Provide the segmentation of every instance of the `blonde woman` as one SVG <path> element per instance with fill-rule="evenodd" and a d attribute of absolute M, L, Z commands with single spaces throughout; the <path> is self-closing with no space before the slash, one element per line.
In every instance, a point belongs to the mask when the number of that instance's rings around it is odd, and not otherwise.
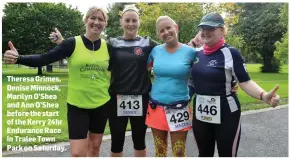
<path fill-rule="evenodd" d="M 110 97 L 108 91 L 110 80 L 109 75 L 107 70 L 109 65 L 109 55 L 106 42 L 99 37 L 101 33 L 107 25 L 108 18 L 107 15 L 103 9 L 96 7 L 90 8 L 85 17 L 84 22 L 86 29 L 86 33 L 82 35 L 69 38 L 63 41 L 58 46 L 47 53 L 43 54 L 27 55 L 19 55 L 19 54 L 10 41 L 9 46 L 11 50 L 6 51 L 4 55 L 4 61 L 8 64 L 20 64 L 34 67 L 46 65 L 65 58 L 68 58 L 68 67 L 69 69 L 67 103 L 67 116 L 70 144 L 71 156 L 76 157 L 92 157 L 99 156 L 101 142 L 108 116 L 107 108 L 108 108 Z"/>
<path fill-rule="evenodd" d="M 171 136 L 172 154 L 176 157 L 181 157 L 185 156 L 185 149 L 187 133 L 191 128 L 191 112 L 189 106 L 189 96 L 188 81 L 190 73 L 190 69 L 195 59 L 196 54 L 196 50 L 184 44 L 181 44 L 178 40 L 178 27 L 174 20 L 167 16 L 160 16 L 156 22 L 156 29 L 158 37 L 166 43 L 157 46 L 152 50 L 148 60 L 149 66 L 152 66 L 154 71 L 154 82 L 152 86 L 150 102 L 150 106 L 148 107 L 148 111 L 146 121 L 147 126 L 151 127 L 154 138 L 155 146 L 155 157 L 167 157 L 167 148 L 168 132 Z"/>

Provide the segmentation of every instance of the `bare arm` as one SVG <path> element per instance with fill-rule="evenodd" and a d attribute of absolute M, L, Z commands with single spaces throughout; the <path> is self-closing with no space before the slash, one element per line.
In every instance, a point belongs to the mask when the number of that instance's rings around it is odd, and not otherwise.
<path fill-rule="evenodd" d="M 279 95 L 276 94 L 276 90 L 277 91 L 279 87 L 277 84 L 276 87 L 274 89 L 269 92 L 267 92 L 263 89 L 255 82 L 251 80 L 250 80 L 246 82 L 239 83 L 239 86 L 249 95 L 254 98 L 262 100 L 274 107 L 278 105 L 280 100 L 280 99 Z"/>

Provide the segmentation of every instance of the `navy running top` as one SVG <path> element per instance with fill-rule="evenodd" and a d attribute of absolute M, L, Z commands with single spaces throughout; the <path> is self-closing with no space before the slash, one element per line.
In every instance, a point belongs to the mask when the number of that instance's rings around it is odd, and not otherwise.
<path fill-rule="evenodd" d="M 235 80 L 240 83 L 245 82 L 251 80 L 247 72 L 245 63 L 240 53 L 237 49 L 233 48 L 226 44 L 224 44 L 219 50 L 214 53 L 209 55 L 205 55 L 202 50 L 198 51 L 191 71 L 192 78 L 195 89 L 196 94 L 205 95 L 218 95 L 223 96 L 231 94 L 232 85 L 231 84 L 233 80 Z"/>

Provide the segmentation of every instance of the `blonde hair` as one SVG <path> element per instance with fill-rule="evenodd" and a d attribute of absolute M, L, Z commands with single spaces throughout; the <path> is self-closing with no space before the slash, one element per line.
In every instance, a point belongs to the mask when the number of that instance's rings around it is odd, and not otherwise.
<path fill-rule="evenodd" d="M 106 12 L 101 8 L 99 7 L 94 6 L 90 8 L 88 9 L 90 10 L 88 10 L 84 19 L 84 21 L 85 21 L 96 12 L 101 11 L 104 17 L 106 24 L 108 21 L 108 16 Z"/>
<path fill-rule="evenodd" d="M 175 25 L 177 25 L 175 21 L 171 18 L 168 16 L 159 16 L 156 21 L 156 32 L 158 36 L 159 34 L 159 32 L 157 27 L 160 22 L 164 20 L 169 20 Z"/>
<path fill-rule="evenodd" d="M 225 37 L 227 35 L 228 29 L 225 25 L 221 27 L 223 32 L 223 36 Z"/>
<path fill-rule="evenodd" d="M 129 5 L 125 5 L 124 9 L 122 9 L 124 10 L 119 12 L 120 17 L 122 17 L 125 12 L 130 11 L 135 11 L 139 16 L 139 9 L 134 5 L 136 4 L 133 4 Z"/>

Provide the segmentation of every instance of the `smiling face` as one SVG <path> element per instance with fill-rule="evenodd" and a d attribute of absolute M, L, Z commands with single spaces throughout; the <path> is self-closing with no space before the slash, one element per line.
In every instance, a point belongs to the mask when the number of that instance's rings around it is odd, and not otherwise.
<path fill-rule="evenodd" d="M 140 23 L 139 15 L 134 11 L 132 10 L 128 10 L 130 11 L 126 11 L 122 16 L 120 20 L 120 22 L 124 32 L 124 37 L 128 39 L 135 38 L 137 36 L 138 30 Z"/>
<path fill-rule="evenodd" d="M 175 24 L 173 20 L 165 18 L 159 20 L 156 25 L 156 29 L 158 37 L 166 43 L 169 43 L 177 41 L 177 37 L 178 29 L 177 24 Z"/>
<path fill-rule="evenodd" d="M 206 44 L 208 46 L 212 46 L 218 43 L 220 39 L 224 36 L 224 28 L 220 27 L 214 28 L 213 26 L 212 28 L 206 27 L 201 27 L 200 30 L 201 34 L 201 38 L 204 44 Z"/>
<path fill-rule="evenodd" d="M 103 12 L 100 10 L 99 10 L 92 12 L 92 14 L 90 16 L 86 17 L 85 22 L 86 30 L 86 34 L 90 36 L 93 35 L 97 35 L 99 36 L 102 32 L 106 26 L 107 25 L 107 21 L 106 17 L 105 17 Z"/>

